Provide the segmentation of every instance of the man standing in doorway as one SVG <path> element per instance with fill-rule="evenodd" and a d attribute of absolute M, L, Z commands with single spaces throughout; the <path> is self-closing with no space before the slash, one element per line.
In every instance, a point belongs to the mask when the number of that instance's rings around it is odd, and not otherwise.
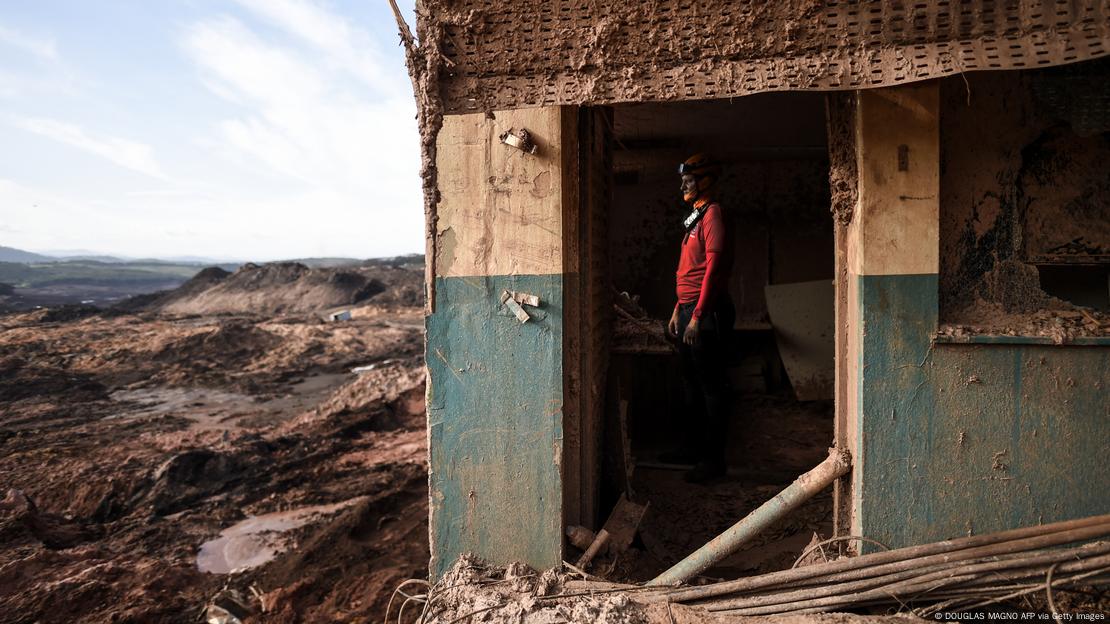
<path fill-rule="evenodd" d="M 733 253 L 732 236 L 720 205 L 714 199 L 714 191 L 721 174 L 721 166 L 706 154 L 696 154 L 679 166 L 684 200 L 693 207 L 686 220 L 676 279 L 677 302 L 668 325 L 669 334 L 678 340 L 681 364 L 688 404 L 693 408 L 688 424 L 692 447 L 686 455 L 696 466 L 684 476 L 688 482 L 703 483 L 726 473 L 725 449 L 728 421 L 731 415 L 731 393 L 727 373 L 735 311 L 728 292 Z"/>

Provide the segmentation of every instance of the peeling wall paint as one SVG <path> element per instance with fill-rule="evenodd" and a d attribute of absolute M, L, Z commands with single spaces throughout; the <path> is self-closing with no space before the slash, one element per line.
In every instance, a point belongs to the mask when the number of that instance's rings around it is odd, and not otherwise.
<path fill-rule="evenodd" d="M 1028 313 L 1046 307 L 1048 296 L 1042 291 L 1034 264 L 1049 262 L 1090 261 L 1110 262 L 1110 166 L 1110 127 L 1085 137 L 1079 134 L 1061 109 L 1037 100 L 1037 86 L 1044 77 L 1052 78 L 1058 69 L 1029 72 L 998 72 L 942 81 L 942 175 L 940 298 L 942 320 L 973 321 L 962 309 L 979 299 L 998 305 L 1007 313 Z M 1105 93 L 1110 95 L 1110 61 L 1083 63 L 1092 80 L 1101 75 Z M 1098 116 L 1100 108 L 1096 103 L 1089 114 Z"/>
<path fill-rule="evenodd" d="M 934 337 L 938 326 L 945 252 L 940 265 L 926 253 L 937 248 L 950 195 L 938 194 L 936 133 L 945 131 L 945 118 L 925 85 L 915 96 L 913 87 L 861 93 L 858 108 L 859 203 L 850 228 L 848 252 L 855 259 L 848 278 L 849 362 L 846 430 L 856 462 L 852 477 L 852 531 L 896 547 L 1110 512 L 1110 474 L 1103 465 L 1110 448 L 1110 341 L 1091 340 L 1085 347 L 1022 343 L 1020 338 L 1000 344 L 949 344 Z M 899 165 L 900 146 L 907 146 L 910 160 L 905 172 Z M 949 176 L 954 158 L 965 159 L 970 155 L 948 151 Z M 998 181 L 1003 193 L 1013 192 L 1011 178 Z M 923 115 L 896 114 L 896 105 L 910 111 L 921 108 Z M 965 174 L 974 179 L 979 172 L 969 165 Z"/>
<path fill-rule="evenodd" d="M 438 278 L 437 291 L 441 305 L 426 319 L 430 453 L 432 575 L 440 578 L 460 554 L 473 552 L 498 565 L 521 560 L 540 568 L 556 566 L 562 558 L 562 490 L 561 473 L 563 401 L 562 332 L 562 277 L 558 275 L 489 276 Z M 527 309 L 533 319 L 523 324 L 499 302 L 503 289 L 539 295 L 543 307 Z"/>
<path fill-rule="evenodd" d="M 1110 346 L 968 345 L 933 344 L 929 337 L 936 326 L 937 276 L 860 276 L 859 292 L 863 321 L 858 331 L 864 347 L 861 394 L 863 418 L 857 443 L 864 452 L 856 480 L 860 529 L 868 536 L 892 547 L 896 547 L 1110 512 L 1110 473 L 1104 469 L 1110 443 Z"/>

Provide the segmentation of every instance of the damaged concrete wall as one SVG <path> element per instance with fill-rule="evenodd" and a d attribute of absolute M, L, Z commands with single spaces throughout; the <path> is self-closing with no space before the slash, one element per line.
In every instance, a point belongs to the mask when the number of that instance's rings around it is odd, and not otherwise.
<path fill-rule="evenodd" d="M 563 461 L 563 418 L 576 402 L 564 400 L 564 285 L 567 266 L 568 225 L 577 216 L 577 118 L 575 109 L 552 108 L 447 117 L 437 145 L 437 164 L 442 197 L 436 227 L 435 287 L 438 301 L 435 312 L 427 316 L 425 357 L 429 373 L 427 400 L 430 458 L 431 576 L 440 576 L 461 553 L 472 552 L 494 562 L 524 561 L 541 569 L 559 564 L 562 549 Z M 530 318 L 523 324 L 501 300 L 505 290 L 538 295 L 541 305 L 524 307 Z M 500 143 L 501 132 L 527 127 L 539 148 L 530 155 Z"/>
<path fill-rule="evenodd" d="M 637 101 L 721 98 L 767 91 L 857 89 L 905 83 L 968 71 L 1019 68 L 1071 62 L 1101 56 L 1110 48 L 1110 26 L 1104 1 L 1024 0 L 1017 2 L 952 3 L 940 0 L 912 3 L 877 0 L 798 0 L 787 2 L 696 0 L 681 3 L 552 1 L 546 2 L 506 2 L 502 0 L 423 0 L 420 32 L 435 39 L 434 48 L 443 52 L 441 94 L 448 113 L 558 104 L 597 104 Z"/>
<path fill-rule="evenodd" d="M 1062 306 L 1052 301 L 1041 288 L 1037 265 L 1075 264 L 1110 265 L 1110 158 L 1110 114 L 1105 103 L 1110 96 L 1110 62 L 1103 60 L 1062 68 L 1024 72 L 995 72 L 969 76 L 967 80 L 949 79 L 942 82 L 943 127 L 942 131 L 941 320 L 958 324 L 1000 325 L 999 329 L 1021 330 L 1022 318 L 992 319 L 989 315 L 1019 315 Z M 1093 89 L 1098 92 L 1083 106 L 1083 95 Z"/>
<path fill-rule="evenodd" d="M 846 435 L 855 459 L 852 487 L 852 533 L 865 535 L 894 547 L 1109 512 L 1110 475 L 1102 465 L 1110 440 L 1110 341 L 1076 342 L 1088 346 L 1058 346 L 1023 337 L 980 337 L 976 343 L 956 344 L 934 336 L 939 322 L 940 214 L 949 209 L 939 183 L 939 134 L 948 132 L 936 84 L 860 93 L 857 119 L 859 202 L 848 235 L 850 331 Z"/>

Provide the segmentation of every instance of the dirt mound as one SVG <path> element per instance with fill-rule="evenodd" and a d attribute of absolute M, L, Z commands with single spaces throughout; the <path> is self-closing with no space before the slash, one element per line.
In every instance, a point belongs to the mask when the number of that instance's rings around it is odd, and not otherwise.
<path fill-rule="evenodd" d="M 232 273 L 219 267 L 207 267 L 199 272 L 192 278 L 184 284 L 178 290 L 184 292 L 191 288 L 195 290 L 207 288 L 229 276 Z"/>
<path fill-rule="evenodd" d="M 267 600 L 249 599 L 257 621 L 377 621 L 392 588 L 404 579 L 425 576 L 428 559 L 426 437 L 419 309 L 367 306 L 364 315 L 342 323 L 292 315 L 276 320 L 256 317 L 180 318 L 128 314 L 98 315 L 66 322 L 42 323 L 43 310 L 0 318 L 0 500 L 0 622 L 193 622 L 224 586 L 250 598 L 254 586 Z M 291 516 L 301 519 L 297 526 L 265 530 L 274 552 L 248 550 L 252 567 L 202 568 L 198 553 L 214 551 L 236 528 Z M 318 278 L 294 268 L 285 277 L 310 282 Z M 323 278 L 322 283 L 347 287 L 346 278 Z M 373 367 L 358 376 L 349 372 L 354 366 Z M 273 284 L 258 284 L 260 292 L 277 289 Z"/>
<path fill-rule="evenodd" d="M 0 540 L 5 542 L 20 541 L 28 539 L 39 542 L 48 549 L 57 550 L 71 548 L 98 538 L 101 532 L 97 529 L 55 514 L 48 514 L 40 512 L 34 502 L 19 490 L 10 489 L 4 499 L 0 501 Z"/>
<path fill-rule="evenodd" d="M 402 427 L 423 427 L 424 407 L 424 370 L 417 359 L 404 362 L 387 363 L 358 375 L 313 409 L 303 414 L 286 425 L 281 431 L 293 431 L 322 422 L 337 421 L 352 415 L 374 415 L 376 411 L 387 410 L 386 414 L 379 414 L 381 422 L 375 424 L 380 431 Z"/>
<path fill-rule="evenodd" d="M 68 304 L 50 308 L 41 317 L 41 322 L 67 322 L 85 318 L 98 314 L 102 311 L 95 306 L 78 304 Z"/>
<path fill-rule="evenodd" d="M 624 593 L 561 596 L 578 592 L 564 591 L 568 576 L 557 570 L 550 570 L 540 573 L 523 564 L 515 563 L 502 568 L 495 568 L 474 557 L 463 555 L 430 592 L 431 598 L 427 611 L 427 622 L 449 622 L 468 619 L 467 614 L 481 614 L 482 621 L 494 624 L 526 621 L 539 623 L 574 622 L 595 622 L 609 624 L 648 624 L 646 605 L 633 601 Z"/>
<path fill-rule="evenodd" d="M 364 266 L 312 267 L 296 262 L 279 262 L 260 265 L 251 263 L 244 264 L 234 274 L 217 267 L 206 268 L 176 289 L 132 297 L 113 306 L 110 312 L 119 313 L 160 312 L 176 315 L 250 314 L 255 315 L 300 314 L 368 303 L 384 306 L 402 307 L 423 305 L 423 274 L 420 266 L 412 263 L 397 264 L 369 261 Z"/>
<path fill-rule="evenodd" d="M 274 588 L 261 597 L 261 605 L 265 611 L 249 622 L 283 623 L 325 621 L 377 621 L 385 608 L 389 589 L 410 578 L 421 578 L 427 575 L 424 563 L 428 560 L 426 474 L 422 466 L 413 465 L 395 473 L 393 483 L 301 537 L 299 548 L 276 560 L 253 575 L 253 582 L 262 587 Z"/>
<path fill-rule="evenodd" d="M 313 269 L 299 263 L 282 262 L 262 265 L 246 264 L 233 274 L 219 279 L 207 287 L 202 283 L 188 283 L 177 291 L 172 291 L 153 305 L 156 309 L 166 313 L 182 315 L 220 314 L 281 314 L 313 312 L 335 307 L 357 304 L 385 292 L 390 285 L 378 278 L 377 273 L 392 273 L 404 270 L 378 269 L 354 267 Z M 415 271 L 403 271 L 418 277 Z"/>
<path fill-rule="evenodd" d="M 109 313 L 132 313 L 150 310 L 156 310 L 180 300 L 186 300 L 199 294 L 216 285 L 232 273 L 218 267 L 207 267 L 199 272 L 187 281 L 175 289 L 137 295 L 118 302 L 109 309 Z"/>
<path fill-rule="evenodd" d="M 220 323 L 213 331 L 191 335 L 165 345 L 162 349 L 153 355 L 153 359 L 158 362 L 192 364 L 194 368 L 201 369 L 212 367 L 240 367 L 248 363 L 259 354 L 274 348 L 281 342 L 281 338 L 247 321 L 237 319 Z"/>
<path fill-rule="evenodd" d="M 871 616 L 840 613 L 744 617 L 709 611 L 695 606 L 668 603 L 653 588 L 581 579 L 582 574 L 554 569 L 538 572 L 522 563 L 512 563 L 504 567 L 494 567 L 473 556 L 463 555 L 438 583 L 427 589 L 428 602 L 408 605 L 406 612 L 418 617 L 421 609 L 426 610 L 420 621 L 435 624 L 478 621 L 488 624 L 516 624 L 525 622 L 535 624 L 769 624 L 908 624 L 922 621 L 908 614 Z M 405 598 L 398 593 L 386 621 L 392 621 Z M 415 585 L 405 588 L 405 594 L 423 593 L 424 587 Z"/>
<path fill-rule="evenodd" d="M 141 318 L 132 315 L 96 316 L 68 323 L 44 324 L 39 321 L 42 311 L 0 318 L 0 359 L 15 357 L 43 372 L 52 368 L 54 378 L 81 377 L 117 387 L 138 388 L 158 385 L 182 388 L 226 388 L 252 395 L 285 394 L 309 376 L 347 374 L 352 367 L 393 359 L 401 360 L 421 355 L 419 311 L 405 310 L 387 314 L 381 313 L 340 323 L 327 323 L 314 316 L 273 321 L 267 319 L 222 317 L 197 319 Z"/>
<path fill-rule="evenodd" d="M 47 396 L 64 396 L 69 400 L 85 402 L 91 401 L 106 400 L 108 396 L 106 387 L 92 379 L 89 375 L 68 372 L 56 369 L 38 367 L 19 357 L 8 357 L 0 359 L 0 403 L 15 402 L 34 397 Z"/>

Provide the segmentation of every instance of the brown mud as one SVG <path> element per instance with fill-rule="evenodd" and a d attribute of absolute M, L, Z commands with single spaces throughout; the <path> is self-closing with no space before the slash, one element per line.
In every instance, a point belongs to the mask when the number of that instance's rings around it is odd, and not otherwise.
<path fill-rule="evenodd" d="M 539 572 L 519 563 L 500 568 L 490 566 L 478 559 L 464 556 L 430 591 L 431 598 L 427 605 L 407 606 L 408 612 L 426 610 L 426 621 L 439 623 L 479 621 L 489 624 L 554 624 L 566 622 L 594 622 L 608 624 L 720 624 L 733 623 L 760 624 L 771 622 L 778 624 L 861 624 L 871 622 L 890 624 L 921 621 L 908 615 L 876 616 L 841 614 L 822 614 L 799 616 L 740 617 L 714 613 L 681 604 L 670 604 L 651 597 L 651 593 L 634 588 L 628 591 L 613 591 L 614 585 L 583 583 L 581 575 L 550 570 Z M 404 600 L 396 600 L 391 613 L 396 614 Z"/>
<path fill-rule="evenodd" d="M 176 315 L 209 315 L 228 314 L 272 316 L 282 314 L 309 313 L 327 309 L 371 302 L 377 306 L 390 305 L 410 307 L 420 305 L 422 295 L 419 273 L 401 266 L 347 266 L 336 268 L 311 268 L 298 262 L 277 262 L 260 265 L 246 263 L 232 274 L 215 266 L 205 269 L 180 286 L 172 290 L 133 297 L 117 304 L 114 309 L 126 312 L 155 312 Z"/>
<path fill-rule="evenodd" d="M 325 324 L 314 315 L 295 317 L 174 318 L 150 314 L 81 315 L 65 321 L 46 311 L 0 317 L 0 563 L 0 622 L 197 622 L 211 599 L 226 586 L 249 598 L 250 622 L 377 621 L 393 588 L 404 579 L 425 577 L 428 558 L 422 344 L 419 307 L 360 308 L 352 321 Z M 206 573 L 197 567 L 202 546 L 251 518 L 266 538 L 208 547 L 236 562 L 230 573 Z M 297 522 L 274 523 L 272 513 Z M 358 375 L 348 369 L 374 364 Z"/>

